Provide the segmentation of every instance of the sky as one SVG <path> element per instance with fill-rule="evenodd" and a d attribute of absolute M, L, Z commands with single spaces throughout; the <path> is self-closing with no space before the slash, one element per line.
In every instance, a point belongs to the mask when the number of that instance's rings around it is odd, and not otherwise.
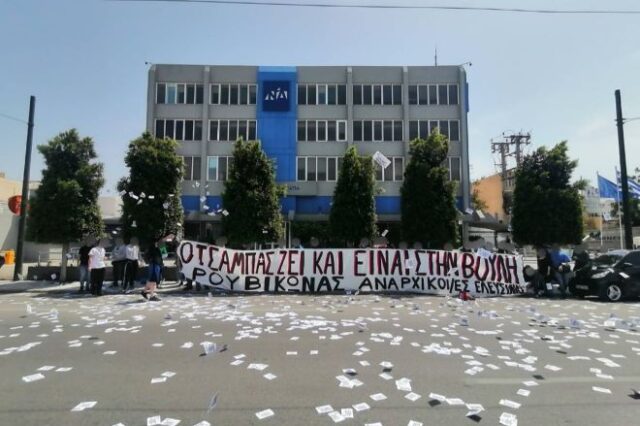
<path fill-rule="evenodd" d="M 471 172 L 473 180 L 496 171 L 489 141 L 505 132 L 531 132 L 533 149 L 568 139 L 571 157 L 580 161 L 574 177 L 588 179 L 596 185 L 596 171 L 614 180 L 614 169 L 619 163 L 615 114 L 614 90 L 621 89 L 624 117 L 640 117 L 640 24 L 640 15 L 543 15 L 466 11 L 329 9 L 151 2 L 145 3 L 92 0 L 0 0 L 0 114 L 27 120 L 29 95 L 37 96 L 33 143 L 43 144 L 60 132 L 73 127 L 83 136 L 93 137 L 100 161 L 104 162 L 106 183 L 103 193 L 114 193 L 117 180 L 128 173 L 123 160 L 129 142 L 143 132 L 146 118 L 147 62 L 186 64 L 293 65 L 433 65 L 436 45 L 439 65 L 456 65 L 472 61 L 467 73 L 470 89 L 469 137 Z M 336 2 L 570 9 L 615 9 L 640 10 L 637 0 L 432 0 L 332 0 Z M 13 179 L 22 179 L 25 150 L 26 124 L 0 116 L 0 169 Z M 640 168 L 640 120 L 625 124 L 628 169 Z M 40 154 L 34 148 L 31 177 L 38 180 L 44 163 Z"/>

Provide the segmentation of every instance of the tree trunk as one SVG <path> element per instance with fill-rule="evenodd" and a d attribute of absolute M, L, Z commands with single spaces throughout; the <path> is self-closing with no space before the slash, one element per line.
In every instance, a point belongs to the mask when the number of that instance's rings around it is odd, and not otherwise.
<path fill-rule="evenodd" d="M 61 284 L 65 282 L 66 281 L 67 269 L 67 264 L 68 260 L 67 255 L 69 252 L 69 244 L 70 243 L 66 242 L 62 244 L 62 253 L 61 264 L 60 275 L 59 279 Z"/>

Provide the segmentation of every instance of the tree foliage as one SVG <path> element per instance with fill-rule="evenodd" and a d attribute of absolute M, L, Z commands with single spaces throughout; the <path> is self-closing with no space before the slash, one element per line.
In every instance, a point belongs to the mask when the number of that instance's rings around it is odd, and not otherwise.
<path fill-rule="evenodd" d="M 328 222 L 295 221 L 291 221 L 291 231 L 294 238 L 298 238 L 304 247 L 311 247 L 311 239 L 314 238 L 318 239 L 320 246 L 327 247 L 330 242 L 330 231 Z"/>
<path fill-rule="evenodd" d="M 124 161 L 129 170 L 129 176 L 121 179 L 117 186 L 122 196 L 123 202 L 123 212 L 122 219 L 125 238 L 136 237 L 144 244 L 148 244 L 170 234 L 176 234 L 180 232 L 183 219 L 183 213 L 179 195 L 179 187 L 183 174 L 183 162 L 176 153 L 177 143 L 173 140 L 156 138 L 148 132 L 144 132 L 141 137 L 134 139 L 130 144 Z"/>
<path fill-rule="evenodd" d="M 31 199 L 28 215 L 28 240 L 44 243 L 56 243 L 66 245 L 80 240 L 85 236 L 100 237 L 103 231 L 103 225 L 97 201 L 100 190 L 104 183 L 103 174 L 103 164 L 95 162 L 97 157 L 92 139 L 88 137 L 81 138 L 75 128 L 61 133 L 52 139 L 45 145 L 37 146 L 46 161 L 40 185 Z"/>
<path fill-rule="evenodd" d="M 261 148 L 259 142 L 239 140 L 235 143 L 232 162 L 222 196 L 223 205 L 228 214 L 222 217 L 223 228 L 231 246 L 239 247 L 245 244 L 279 241 L 283 233 L 283 221 L 280 210 L 280 196 L 284 195 L 283 189 L 276 184 L 273 164 Z"/>
<path fill-rule="evenodd" d="M 371 240 L 375 236 L 376 230 L 375 195 L 375 185 L 373 164 L 371 157 L 359 157 L 355 146 L 350 146 L 345 153 L 333 197 L 333 202 L 329 217 L 329 226 L 332 240 L 340 245 L 357 246 L 361 239 L 366 238 Z"/>
<path fill-rule="evenodd" d="M 579 189 L 584 186 L 583 180 L 573 185 L 570 182 L 572 174 L 577 165 L 577 160 L 569 160 L 566 140 L 551 148 L 541 147 L 531 154 L 525 157 L 521 165 L 516 172 L 512 225 L 514 239 L 517 243 L 538 246 L 553 244 L 578 244 L 583 236 L 582 204 Z"/>
<path fill-rule="evenodd" d="M 457 213 L 455 205 L 455 183 L 449 181 L 448 169 L 443 166 L 448 154 L 448 139 L 435 128 L 426 140 L 416 139 L 411 142 L 410 151 L 410 159 L 405 171 L 404 179 L 401 189 L 402 234 L 404 239 L 410 243 L 421 242 L 425 247 L 434 248 L 441 248 L 447 243 L 453 243 L 456 238 L 456 228 Z"/>
<path fill-rule="evenodd" d="M 484 199 L 480 196 L 478 188 L 474 188 L 471 195 L 471 207 L 475 210 L 479 210 L 483 211 L 487 209 L 488 208 L 487 204 Z"/>

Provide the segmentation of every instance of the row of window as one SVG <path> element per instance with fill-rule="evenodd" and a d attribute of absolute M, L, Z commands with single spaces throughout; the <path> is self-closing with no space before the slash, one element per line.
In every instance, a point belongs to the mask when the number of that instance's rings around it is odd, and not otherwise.
<path fill-rule="evenodd" d="M 177 140 L 192 141 L 198 141 L 202 139 L 202 120 L 188 120 L 176 119 L 178 120 L 170 119 L 164 120 L 160 119 L 155 121 L 155 136 L 158 138 L 168 138 Z"/>
<path fill-rule="evenodd" d="M 388 142 L 395 141 L 403 141 L 403 124 L 402 120 L 367 120 L 359 121 L 353 121 L 353 138 L 355 142 L 363 141 L 368 142 L 372 141 L 379 142 L 384 141 Z"/>
<path fill-rule="evenodd" d="M 390 142 L 403 140 L 403 120 L 355 120 L 353 124 L 353 140 L 357 142 Z M 303 142 L 347 141 L 347 120 L 300 120 L 297 124 L 297 141 Z M 240 138 L 247 140 L 257 140 L 257 125 L 256 120 L 209 120 L 209 141 L 234 141 Z M 155 121 L 155 135 L 159 138 L 168 138 L 187 141 L 198 141 L 202 139 L 202 120 L 160 120 Z M 419 138 L 426 139 L 432 131 L 436 128 L 452 141 L 460 141 L 459 120 L 420 120 L 409 122 L 409 140 Z"/>
<path fill-rule="evenodd" d="M 314 142 L 337 141 L 342 142 L 347 140 L 346 120 L 300 120 L 297 124 L 297 140 L 300 142 Z"/>
<path fill-rule="evenodd" d="M 395 84 L 354 84 L 353 89 L 353 105 L 402 105 L 402 86 Z M 431 84 L 429 85 L 409 85 L 409 105 L 457 105 L 459 100 L 458 84 Z M 346 105 L 346 84 L 298 84 L 298 105 Z M 204 90 L 202 84 L 188 83 L 156 83 L 156 104 L 204 104 Z M 219 105 L 255 105 L 257 98 L 257 84 L 228 84 L 210 84 L 210 104 Z"/>
<path fill-rule="evenodd" d="M 459 141 L 460 137 L 459 120 L 421 120 L 419 121 L 409 121 L 409 139 L 413 140 L 417 138 L 426 139 L 433 130 L 437 128 L 439 129 L 440 133 L 444 134 L 451 141 Z"/>
<path fill-rule="evenodd" d="M 256 140 L 257 138 L 256 120 L 209 120 L 209 140 L 214 141 L 235 141 L 239 138 L 246 140 Z"/>
<path fill-rule="evenodd" d="M 335 156 L 299 156 L 297 160 L 297 181 L 337 181 L 343 159 Z M 208 156 L 207 161 L 207 181 L 224 181 L 228 180 L 233 157 L 229 156 Z M 382 182 L 403 181 L 405 162 L 404 157 L 388 157 L 391 162 L 387 168 L 383 169 L 379 164 L 375 163 L 375 179 Z M 191 157 L 183 157 L 184 167 L 184 180 L 197 181 L 201 180 L 201 157 L 197 156 Z M 449 172 L 449 180 L 461 181 L 461 157 L 449 157 L 447 161 Z"/>
<path fill-rule="evenodd" d="M 402 86 L 400 85 L 385 84 L 365 85 L 355 84 L 357 85 L 353 85 L 353 105 L 402 105 Z"/>
<path fill-rule="evenodd" d="M 158 83 L 156 91 L 156 103 L 161 104 L 203 104 L 204 96 L 203 84 L 183 83 Z"/>
<path fill-rule="evenodd" d="M 346 85 L 342 84 L 298 84 L 298 105 L 346 105 Z"/>
<path fill-rule="evenodd" d="M 255 105 L 257 96 L 257 84 L 212 84 L 210 87 L 211 93 L 210 104 L 227 105 Z"/>
<path fill-rule="evenodd" d="M 429 85 L 409 85 L 409 105 L 455 105 L 459 104 L 458 87 L 456 84 L 433 84 Z"/>

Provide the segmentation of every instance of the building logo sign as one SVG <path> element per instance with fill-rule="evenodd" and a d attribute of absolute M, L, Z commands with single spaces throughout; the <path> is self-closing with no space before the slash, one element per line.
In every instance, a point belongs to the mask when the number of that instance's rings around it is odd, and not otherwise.
<path fill-rule="evenodd" d="M 290 111 L 290 82 L 286 81 L 265 81 L 262 86 L 262 93 L 263 111 Z"/>

